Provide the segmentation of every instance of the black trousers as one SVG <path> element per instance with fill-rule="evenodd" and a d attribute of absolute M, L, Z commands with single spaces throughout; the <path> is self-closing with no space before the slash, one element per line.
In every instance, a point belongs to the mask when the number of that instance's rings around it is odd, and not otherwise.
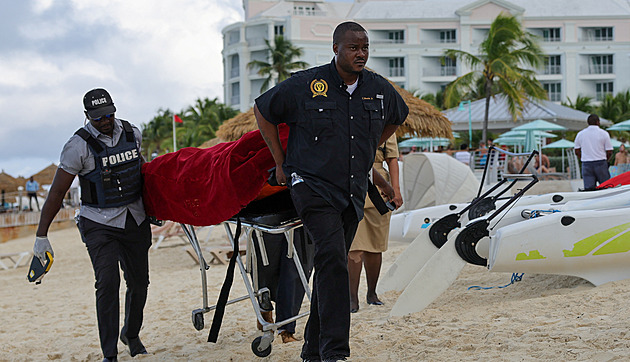
<path fill-rule="evenodd" d="M 276 302 L 276 321 L 282 321 L 299 314 L 305 292 L 294 261 L 288 258 L 288 244 L 284 234 L 276 234 L 262 233 L 269 264 L 264 266 L 260 257 L 257 258 L 258 270 L 258 288 L 266 287 L 270 289 L 272 300 Z M 306 277 L 310 278 L 313 267 L 313 245 L 311 240 L 307 238 L 304 228 L 298 228 L 294 234 L 294 244 Z M 279 331 L 286 331 L 290 333 L 295 333 L 296 322 L 292 322 L 280 327 Z M 261 251 L 256 247 L 257 256 Z M 256 234 L 252 234 L 253 238 L 257 239 Z"/>
<path fill-rule="evenodd" d="M 347 266 L 347 254 L 357 229 L 358 221 L 354 208 L 350 204 L 342 213 L 332 206 L 303 182 L 292 186 L 291 195 L 297 211 L 314 243 L 314 267 L 313 288 L 310 313 L 305 330 L 301 358 L 311 360 L 349 357 L 350 304 L 349 281 Z"/>
<path fill-rule="evenodd" d="M 138 226 L 128 211 L 125 229 L 120 229 L 106 226 L 85 218 L 80 218 L 78 226 L 81 233 L 82 239 L 86 246 L 94 269 L 96 294 L 96 307 L 100 341 L 102 352 L 105 357 L 113 357 L 118 355 L 117 346 L 119 334 L 120 305 L 119 300 L 120 276 L 119 265 L 125 279 L 127 288 L 125 302 L 125 315 L 124 324 L 121 333 L 126 335 L 129 339 L 137 337 L 143 322 L 143 310 L 146 302 L 149 280 L 148 251 L 151 245 L 151 232 L 148 219 Z"/>

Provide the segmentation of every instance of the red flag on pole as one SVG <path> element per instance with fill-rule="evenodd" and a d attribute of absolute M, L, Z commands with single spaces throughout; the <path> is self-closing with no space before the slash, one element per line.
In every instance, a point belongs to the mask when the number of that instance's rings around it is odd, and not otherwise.
<path fill-rule="evenodd" d="M 174 122 L 179 123 L 183 123 L 182 119 L 177 115 L 175 113 L 174 118 Z"/>

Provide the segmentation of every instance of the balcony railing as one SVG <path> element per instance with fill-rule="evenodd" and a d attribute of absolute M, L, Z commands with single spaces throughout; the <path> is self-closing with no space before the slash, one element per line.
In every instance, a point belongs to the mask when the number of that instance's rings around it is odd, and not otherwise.
<path fill-rule="evenodd" d="M 404 39 L 371 39 L 372 44 L 373 43 L 380 44 L 400 44 L 404 43 Z"/>
<path fill-rule="evenodd" d="M 559 65 L 545 65 L 544 72 L 544 74 L 548 75 L 553 74 L 561 74 L 561 66 Z"/>
<path fill-rule="evenodd" d="M 401 77 L 405 75 L 405 71 L 404 73 L 405 68 L 403 67 L 390 67 L 389 70 L 389 76 L 392 77 Z"/>
<path fill-rule="evenodd" d="M 612 64 L 588 64 L 590 65 L 585 65 L 581 67 L 581 74 L 614 74 L 614 65 Z"/>
<path fill-rule="evenodd" d="M 440 69 L 440 75 L 443 76 L 452 76 L 456 75 L 457 68 L 455 67 L 457 66 L 442 66 Z"/>
<path fill-rule="evenodd" d="M 431 68 L 423 68 L 422 72 L 422 76 L 427 77 L 453 76 L 457 75 L 457 67 L 455 66 L 443 66 L 439 68 L 435 67 Z"/>

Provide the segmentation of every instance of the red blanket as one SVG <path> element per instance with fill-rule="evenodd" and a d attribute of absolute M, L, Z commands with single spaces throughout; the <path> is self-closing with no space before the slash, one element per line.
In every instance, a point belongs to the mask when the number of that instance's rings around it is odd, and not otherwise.
<path fill-rule="evenodd" d="M 143 197 L 147 213 L 161 220 L 170 220 L 197 226 L 213 225 L 229 219 L 257 197 L 269 176 L 268 170 L 276 166 L 273 158 L 259 131 L 253 131 L 246 134 L 240 139 L 234 142 L 222 143 L 206 149 L 192 148 L 185 148 L 173 153 L 163 155 L 143 165 L 142 172 L 144 179 Z M 289 131 L 286 125 L 279 126 L 281 141 L 285 150 Z"/>
<path fill-rule="evenodd" d="M 597 185 L 597 189 L 601 189 L 605 188 L 614 187 L 621 185 L 625 185 L 630 184 L 630 172 L 625 172 L 604 182 L 598 186 Z"/>

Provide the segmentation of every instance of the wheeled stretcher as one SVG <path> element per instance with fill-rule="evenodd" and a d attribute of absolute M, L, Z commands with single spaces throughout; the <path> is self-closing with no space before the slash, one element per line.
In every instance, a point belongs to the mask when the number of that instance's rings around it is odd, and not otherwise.
<path fill-rule="evenodd" d="M 271 323 L 264 320 L 260 311 L 272 310 L 270 290 L 266 287 L 259 286 L 259 273 L 258 266 L 260 261 L 263 266 L 269 265 L 266 248 L 263 239 L 263 233 L 274 234 L 284 234 L 287 244 L 287 257 L 293 260 L 302 285 L 310 302 L 311 296 L 308 281 L 294 243 L 295 232 L 303 226 L 291 202 L 287 190 L 279 197 L 271 197 L 269 202 L 257 201 L 253 202 L 235 216 L 221 223 L 225 230 L 229 241 L 233 249 L 239 241 L 231 228 L 240 224 L 242 234 L 240 238 L 246 240 L 245 261 L 237 256 L 236 261 L 248 294 L 228 301 L 225 306 L 249 299 L 257 319 L 262 326 L 263 335 L 255 338 L 251 345 L 253 353 L 260 357 L 268 356 L 271 352 L 271 344 L 278 329 L 285 325 L 308 315 L 307 311 L 289 318 Z M 203 314 L 217 309 L 217 305 L 209 306 L 208 299 L 206 270 L 210 269 L 209 265 L 205 260 L 198 240 L 193 227 L 186 224 L 180 224 L 198 258 L 201 272 L 202 294 L 203 307 L 192 311 L 192 319 L 194 327 L 198 330 L 204 329 L 204 318 Z"/>

